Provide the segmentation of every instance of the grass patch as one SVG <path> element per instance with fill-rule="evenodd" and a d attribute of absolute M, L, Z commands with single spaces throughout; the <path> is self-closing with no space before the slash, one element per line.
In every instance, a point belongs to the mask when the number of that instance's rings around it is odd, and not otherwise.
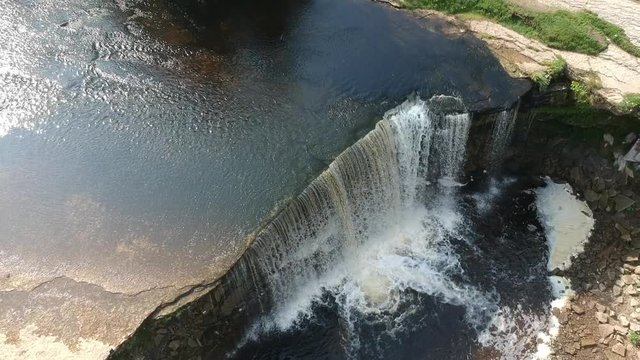
<path fill-rule="evenodd" d="M 640 334 L 637 332 L 633 330 L 630 330 L 628 333 L 628 339 L 631 344 L 635 346 L 636 346 L 640 345 Z"/>
<path fill-rule="evenodd" d="M 636 112 L 640 112 L 640 94 L 628 94 L 624 96 L 623 100 L 620 105 L 620 109 L 624 112 L 629 113 Z"/>
<path fill-rule="evenodd" d="M 531 79 L 536 83 L 541 91 L 546 90 L 554 80 L 564 77 L 567 66 L 566 62 L 562 57 L 558 57 L 552 62 L 547 65 L 547 69 L 543 72 L 535 72 L 530 75 Z"/>
<path fill-rule="evenodd" d="M 591 93 L 585 84 L 577 81 L 572 81 L 570 87 L 572 91 L 574 97 L 577 103 L 583 105 L 590 104 Z"/>
<path fill-rule="evenodd" d="M 505 0 L 405 0 L 406 6 L 410 8 L 427 8 L 453 14 L 475 14 L 491 19 L 525 36 L 536 39 L 553 48 L 593 55 L 600 53 L 607 48 L 609 41 L 614 43 L 630 54 L 640 57 L 640 48 L 632 44 L 625 32 L 621 28 L 602 19 L 590 12 L 570 12 L 561 10 L 550 12 L 545 12 L 526 9 L 512 4 Z"/>

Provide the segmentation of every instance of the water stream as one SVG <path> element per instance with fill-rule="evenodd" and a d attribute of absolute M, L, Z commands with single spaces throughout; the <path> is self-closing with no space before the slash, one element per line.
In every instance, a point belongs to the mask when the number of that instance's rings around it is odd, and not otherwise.
<path fill-rule="evenodd" d="M 480 183 L 463 184 L 462 173 L 471 121 L 470 114 L 463 112 L 441 112 L 437 101 L 412 98 L 388 112 L 372 131 L 345 151 L 268 225 L 256 237 L 250 249 L 232 271 L 226 287 L 234 289 L 255 285 L 261 309 L 229 356 L 239 359 L 288 356 L 299 358 L 416 358 L 440 359 L 447 353 L 463 358 L 471 357 L 484 349 L 492 349 L 506 359 L 519 359 L 534 351 L 536 335 L 548 327 L 551 290 L 546 277 L 544 235 L 536 217 L 533 193 L 527 190 L 527 182 L 512 178 L 496 180 L 489 187 Z M 497 216 L 503 207 L 512 207 L 510 216 Z M 487 198 L 491 198 L 490 212 L 486 209 Z M 489 223 L 497 218 L 503 223 L 499 225 Z"/>
<path fill-rule="evenodd" d="M 509 77 L 479 39 L 450 31 L 442 20 L 417 18 L 369 0 L 280 1 L 266 7 L 214 2 L 117 0 L 27 1 L 0 0 L 0 271 L 0 307 L 8 315 L 0 318 L 0 349 L 17 358 L 27 350 L 53 358 L 100 358 L 129 335 L 152 310 L 193 285 L 220 277 L 222 305 L 241 303 L 247 317 L 236 323 L 211 322 L 202 336 L 203 354 L 227 358 L 374 359 L 466 359 L 494 351 L 509 359 L 520 359 L 534 348 L 536 333 L 547 327 L 551 292 L 546 275 L 546 243 L 528 180 L 515 176 L 476 180 L 463 174 L 469 137 L 474 135 L 471 112 L 515 102 L 527 86 Z M 516 110 L 499 114 L 489 146 L 490 162 L 497 167 L 512 136 Z M 240 335 L 223 339 L 224 348 L 206 347 L 230 327 Z M 75 351 L 85 340 L 97 346 L 82 353 Z M 10 343 L 8 334 L 30 335 Z"/>

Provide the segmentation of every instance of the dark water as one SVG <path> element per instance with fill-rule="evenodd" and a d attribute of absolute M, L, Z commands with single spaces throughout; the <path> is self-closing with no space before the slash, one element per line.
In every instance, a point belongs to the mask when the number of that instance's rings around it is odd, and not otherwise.
<path fill-rule="evenodd" d="M 491 293 L 498 308 L 489 307 L 481 327 L 472 326 L 465 318 L 468 302 L 458 306 L 450 304 L 440 298 L 409 289 L 404 294 L 404 305 L 387 314 L 396 321 L 385 324 L 380 322 L 378 316 L 356 314 L 356 332 L 350 331 L 332 293 L 328 291 L 312 305 L 312 314 L 300 318 L 290 329 L 262 332 L 241 345 L 227 358 L 238 359 L 491 359 L 527 359 L 535 349 L 537 332 L 546 331 L 551 295 L 546 268 L 547 249 L 544 231 L 537 219 L 535 207 L 535 195 L 529 191 L 539 183 L 523 177 L 484 178 L 480 176 L 461 191 L 459 209 L 464 217 L 463 231 L 450 241 L 454 244 L 453 250 L 460 258 L 462 270 L 454 281 L 469 282 L 482 291 Z M 418 310 L 408 308 L 419 303 Z M 481 297 L 477 302 L 486 302 Z"/>
<path fill-rule="evenodd" d="M 62 3 L 4 0 L 0 16 L 0 249 L 6 254 L 4 267 L 17 274 L 28 269 L 37 276 L 70 275 L 124 292 L 152 286 L 181 285 L 219 274 L 244 246 L 243 239 L 283 200 L 300 192 L 337 154 L 364 134 L 389 109 L 414 91 L 426 96 L 437 93 L 460 94 L 470 109 L 509 104 L 523 91 L 524 85 L 509 78 L 481 42 L 466 35 L 443 35 L 440 22 L 416 19 L 385 6 L 361 0 L 278 1 L 270 4 L 215 2 L 203 7 L 180 2 L 113 1 L 76 0 Z"/>

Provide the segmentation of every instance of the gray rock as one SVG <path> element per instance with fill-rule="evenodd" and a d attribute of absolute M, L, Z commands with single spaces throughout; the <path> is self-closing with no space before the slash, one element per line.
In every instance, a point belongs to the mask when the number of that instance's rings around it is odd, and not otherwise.
<path fill-rule="evenodd" d="M 602 338 L 606 338 L 613 334 L 615 331 L 615 329 L 613 325 L 607 324 L 599 324 L 598 326 L 598 330 L 600 335 Z"/>
<path fill-rule="evenodd" d="M 597 203 L 599 209 L 604 210 L 610 209 L 608 206 L 609 198 L 605 196 L 600 196 Z"/>
<path fill-rule="evenodd" d="M 600 283 L 599 282 L 598 287 L 600 291 L 604 291 L 606 290 L 606 286 L 602 283 Z"/>
<path fill-rule="evenodd" d="M 619 212 L 623 211 L 632 206 L 636 203 L 635 202 L 634 200 L 624 195 L 618 195 L 615 197 L 616 211 Z"/>
<path fill-rule="evenodd" d="M 634 285 L 630 285 L 626 287 L 624 292 L 628 295 L 634 296 L 638 294 L 638 292 Z"/>
<path fill-rule="evenodd" d="M 632 147 L 629 151 L 624 157 L 624 160 L 630 162 L 640 162 L 640 138 Z"/>
<path fill-rule="evenodd" d="M 562 325 L 566 325 L 568 322 L 568 316 L 566 313 L 562 312 L 561 312 L 556 315 L 558 322 Z"/>
<path fill-rule="evenodd" d="M 621 356 L 624 357 L 626 356 L 626 349 L 624 345 L 623 344 L 617 343 L 611 348 L 612 352 Z"/>
<path fill-rule="evenodd" d="M 626 328 L 628 328 L 630 326 L 630 322 L 625 315 L 620 315 L 618 319 L 620 323 L 620 325 Z"/>
<path fill-rule="evenodd" d="M 627 335 L 628 329 L 622 326 L 614 326 L 615 331 L 619 334 L 625 336 Z"/>
<path fill-rule="evenodd" d="M 190 338 L 187 343 L 190 348 L 195 348 L 199 347 L 198 341 L 197 343 L 196 340 Z M 625 334 L 626 336 L 626 333 Z"/>
<path fill-rule="evenodd" d="M 168 345 L 169 348 L 175 351 L 176 350 L 180 347 L 181 344 L 179 340 L 172 340 Z"/>
<path fill-rule="evenodd" d="M 592 183 L 592 187 L 594 191 L 599 193 L 603 192 L 606 188 L 606 186 L 605 181 L 601 178 L 598 177 L 594 179 Z"/>
<path fill-rule="evenodd" d="M 566 353 L 573 356 L 574 355 L 578 352 L 577 351 L 572 343 L 568 345 L 564 346 L 563 349 L 565 352 Z"/>
<path fill-rule="evenodd" d="M 601 312 L 597 312 L 596 311 L 595 316 L 599 323 L 605 324 L 608 323 L 609 319 L 609 316 L 606 314 Z"/>
<path fill-rule="evenodd" d="M 587 189 L 585 192 L 585 200 L 590 203 L 593 203 L 599 200 L 599 196 L 597 193 L 590 189 Z"/>
<path fill-rule="evenodd" d="M 581 348 L 588 348 L 592 347 L 597 346 L 597 344 L 595 340 L 591 337 L 585 337 L 580 340 L 580 344 Z"/>
<path fill-rule="evenodd" d="M 577 305 L 573 304 L 572 303 L 571 308 L 575 314 L 582 315 L 585 313 L 585 310 L 581 307 Z"/>
<path fill-rule="evenodd" d="M 612 291 L 614 296 L 620 296 L 622 293 L 622 288 L 620 286 L 616 285 L 614 285 Z"/>
<path fill-rule="evenodd" d="M 626 136 L 624 141 L 623 144 L 630 144 L 634 142 L 638 138 L 636 134 L 632 132 Z"/>
<path fill-rule="evenodd" d="M 614 143 L 614 139 L 613 135 L 609 134 L 610 133 L 606 133 L 603 135 L 603 139 L 606 144 L 610 146 L 612 146 Z"/>
<path fill-rule="evenodd" d="M 637 265 L 640 260 L 638 253 L 631 253 L 633 254 L 629 254 L 624 257 L 623 260 L 626 264 Z M 625 233 L 628 234 L 628 231 Z"/>

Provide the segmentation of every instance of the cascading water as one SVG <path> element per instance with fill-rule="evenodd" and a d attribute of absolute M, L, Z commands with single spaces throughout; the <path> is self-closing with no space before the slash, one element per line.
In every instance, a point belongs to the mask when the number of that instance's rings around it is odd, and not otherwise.
<path fill-rule="evenodd" d="M 488 144 L 487 157 L 487 162 L 490 169 L 495 169 L 502 163 L 505 152 L 512 139 L 519 108 L 519 104 L 514 108 L 509 110 L 505 110 L 498 113 L 494 122 L 491 137 Z"/>
<path fill-rule="evenodd" d="M 469 114 L 439 114 L 430 110 L 424 100 L 412 99 L 387 113 L 375 129 L 345 152 L 268 226 L 257 236 L 253 245 L 252 272 L 265 283 L 265 298 L 261 300 L 271 310 L 254 326 L 253 335 L 274 329 L 282 330 L 293 326 L 311 312 L 314 303 L 321 301 L 323 294 L 329 293 L 334 297 L 346 325 L 347 350 L 352 352 L 359 348 L 357 318 L 368 315 L 392 332 L 411 325 L 401 323 L 399 319 L 414 310 L 417 304 L 406 304 L 404 294 L 409 290 L 430 295 L 448 304 L 464 306 L 467 322 L 479 330 L 496 305 L 491 293 L 482 292 L 459 279 L 461 272 L 458 258 L 451 249 L 450 239 L 456 235 L 461 220 L 454 201 L 445 201 L 455 193 L 448 184 L 457 183 L 465 158 L 465 149 L 471 121 Z M 426 188 L 439 182 L 447 190 L 431 190 L 425 200 L 421 195 Z M 402 314 L 396 311 L 402 306 Z"/>
<path fill-rule="evenodd" d="M 222 336 L 215 330 L 215 339 L 243 338 L 227 356 L 233 358 L 271 358 L 283 351 L 291 358 L 317 358 L 321 347 L 340 345 L 340 354 L 327 358 L 414 358 L 423 351 L 436 351 L 438 347 L 415 345 L 404 354 L 405 342 L 416 334 L 420 339 L 441 337 L 439 341 L 455 341 L 464 344 L 455 357 L 466 357 L 482 348 L 496 349 L 504 359 L 522 359 L 535 344 L 536 333 L 547 326 L 548 309 L 536 304 L 521 308 L 516 304 L 527 303 L 519 277 L 526 278 L 540 304 L 544 303 L 542 294 L 547 290 L 544 238 L 530 228 L 538 226 L 534 210 L 528 205 L 512 208 L 515 230 L 493 237 L 486 237 L 478 226 L 497 217 L 477 201 L 489 195 L 478 194 L 460 182 L 471 124 L 471 116 L 464 112 L 437 112 L 440 99 L 425 101 L 413 98 L 386 113 L 375 129 L 337 157 L 330 166 L 258 233 L 247 251 L 221 282 L 214 297 L 223 318 L 214 323 L 226 324 L 235 323 L 239 330 L 225 329 Z M 513 262 L 510 242 L 528 247 L 530 258 L 524 262 L 521 255 Z M 300 339 L 318 336 L 313 345 L 291 348 L 291 334 L 303 334 Z M 509 196 L 493 195 L 492 206 L 513 206 Z M 455 349 L 445 347 L 427 357 L 438 359 Z M 512 192 L 513 180 L 496 185 Z M 525 191 L 518 195 L 531 203 L 531 195 Z M 442 326 L 450 332 L 439 336 Z M 234 307 L 240 310 L 234 313 L 227 312 Z M 502 239 L 506 236 L 512 237 L 509 243 Z"/>

